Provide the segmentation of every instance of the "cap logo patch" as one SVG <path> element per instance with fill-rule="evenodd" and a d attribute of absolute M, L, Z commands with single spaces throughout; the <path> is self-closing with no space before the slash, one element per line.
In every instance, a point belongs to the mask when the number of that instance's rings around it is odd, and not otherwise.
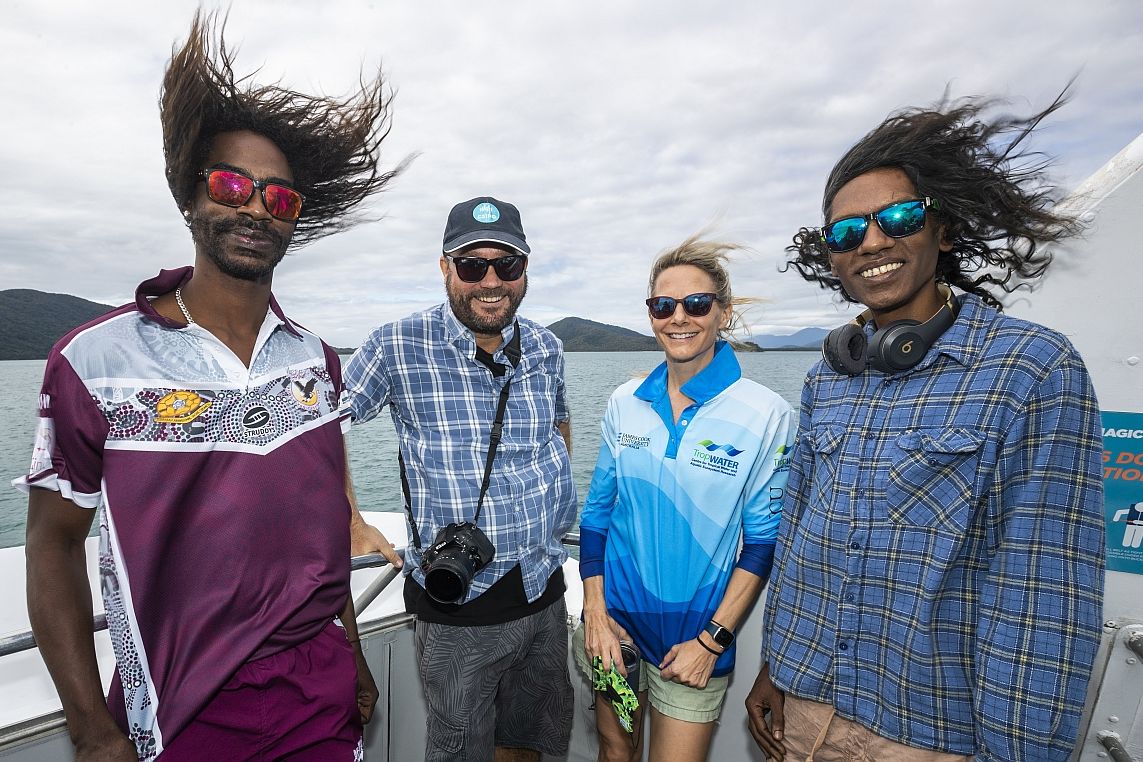
<path fill-rule="evenodd" d="M 482 223 L 493 223 L 500 219 L 500 213 L 498 209 L 494 204 L 487 202 L 482 202 L 473 209 L 472 215 L 475 220 Z"/>

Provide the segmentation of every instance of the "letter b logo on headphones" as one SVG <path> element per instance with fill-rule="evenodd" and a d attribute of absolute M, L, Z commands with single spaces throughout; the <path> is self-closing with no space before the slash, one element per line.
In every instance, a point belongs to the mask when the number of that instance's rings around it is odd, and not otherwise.
<path fill-rule="evenodd" d="M 867 340 L 863 327 L 872 320 L 872 312 L 868 309 L 852 321 L 831 331 L 823 342 L 822 350 L 825 361 L 836 372 L 851 376 L 860 375 L 870 366 L 884 373 L 896 373 L 913 367 L 921 361 L 930 347 L 954 322 L 957 314 L 957 304 L 951 290 L 945 284 L 937 284 L 946 301 L 932 318 L 922 323 L 912 320 L 896 321 L 875 331 L 871 339 Z"/>

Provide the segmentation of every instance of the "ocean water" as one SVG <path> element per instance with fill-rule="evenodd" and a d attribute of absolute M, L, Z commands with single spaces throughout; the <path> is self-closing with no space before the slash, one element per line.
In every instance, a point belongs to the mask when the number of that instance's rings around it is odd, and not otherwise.
<path fill-rule="evenodd" d="M 0 460 L 0 548 L 24 544 L 26 496 L 8 484 L 26 471 L 30 462 L 38 395 L 45 361 L 0 361 Z M 663 360 L 660 352 L 616 352 L 612 353 L 570 353 L 566 355 L 567 383 L 573 430 L 573 474 L 581 501 L 585 496 L 598 451 L 600 435 L 599 423 L 612 390 L 631 378 L 646 374 Z M 349 435 L 350 465 L 362 510 L 402 511 L 395 431 L 386 411 L 368 424 L 351 428 Z M 815 352 L 767 352 L 739 354 L 744 376 L 770 387 L 797 408 L 805 372 L 818 357 Z"/>

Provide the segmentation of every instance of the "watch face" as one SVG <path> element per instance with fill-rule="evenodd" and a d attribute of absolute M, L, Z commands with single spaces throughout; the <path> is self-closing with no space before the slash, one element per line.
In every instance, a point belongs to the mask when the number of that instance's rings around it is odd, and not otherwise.
<path fill-rule="evenodd" d="M 731 645 L 734 639 L 734 635 L 732 631 L 712 622 L 705 627 L 706 631 L 712 638 L 716 644 L 725 648 Z"/>

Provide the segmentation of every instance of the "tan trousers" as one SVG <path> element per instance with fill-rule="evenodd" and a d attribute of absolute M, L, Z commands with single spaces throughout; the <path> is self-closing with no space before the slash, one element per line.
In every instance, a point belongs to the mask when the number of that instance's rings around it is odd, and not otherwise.
<path fill-rule="evenodd" d="M 914 748 L 883 738 L 857 723 L 836 716 L 833 706 L 786 695 L 784 705 L 785 727 L 784 741 L 787 762 L 972 762 L 973 757 Z"/>

